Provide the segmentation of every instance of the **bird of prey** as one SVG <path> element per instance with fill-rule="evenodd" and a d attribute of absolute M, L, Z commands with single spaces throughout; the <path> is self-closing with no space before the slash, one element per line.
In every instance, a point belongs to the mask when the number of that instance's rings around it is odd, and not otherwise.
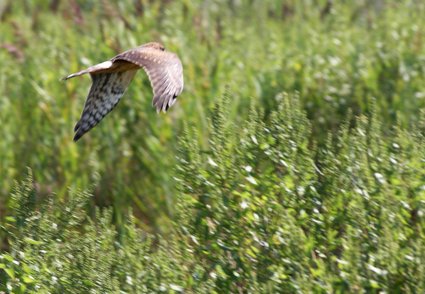
<path fill-rule="evenodd" d="M 163 45 L 155 42 L 150 42 L 117 55 L 108 61 L 103 62 L 68 76 L 63 79 L 65 80 L 88 73 L 89 73 L 92 79 L 92 84 L 86 100 L 84 108 L 80 119 L 75 126 L 74 131 L 75 132 L 74 141 L 78 140 L 86 133 L 100 122 L 118 103 L 138 69 L 142 68 L 146 71 L 153 89 L 153 105 L 158 112 L 162 111 L 166 112 L 175 102 L 177 97 L 183 90 L 183 71 L 181 62 L 176 54 L 166 51 Z"/>

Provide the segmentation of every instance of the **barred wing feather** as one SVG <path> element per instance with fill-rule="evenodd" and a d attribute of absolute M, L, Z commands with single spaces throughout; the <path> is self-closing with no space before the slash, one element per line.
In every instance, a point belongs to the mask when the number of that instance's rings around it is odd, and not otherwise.
<path fill-rule="evenodd" d="M 153 106 L 155 106 L 158 112 L 162 111 L 166 112 L 175 102 L 178 95 L 182 92 L 184 83 L 183 78 L 183 71 L 180 59 L 174 54 L 170 52 L 156 50 L 149 48 L 137 48 L 125 52 L 112 59 L 112 61 L 127 61 L 136 64 L 145 70 L 150 80 L 154 95 L 153 100 Z"/>

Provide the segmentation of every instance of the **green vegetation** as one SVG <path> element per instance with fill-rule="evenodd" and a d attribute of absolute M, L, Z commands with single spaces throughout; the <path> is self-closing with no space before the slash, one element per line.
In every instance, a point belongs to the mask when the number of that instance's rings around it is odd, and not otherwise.
<path fill-rule="evenodd" d="M 420 1 L 364 1 L 354 2 L 300 1 L 101 1 L 92 1 L 6 1 L 0 5 L 0 58 L 3 68 L 0 74 L 0 207 L 1 217 L 0 292 L 74 293 L 139 292 L 252 293 L 402 292 L 421 293 L 425 291 L 425 48 L 424 44 L 425 4 Z M 156 39 L 181 57 L 185 72 L 185 91 L 167 115 L 157 115 L 151 105 L 151 90 L 147 78 L 140 72 L 116 110 L 76 144 L 72 142 L 72 129 L 79 116 L 90 82 L 88 78 L 60 81 L 65 74 L 107 59 L 122 50 Z"/>

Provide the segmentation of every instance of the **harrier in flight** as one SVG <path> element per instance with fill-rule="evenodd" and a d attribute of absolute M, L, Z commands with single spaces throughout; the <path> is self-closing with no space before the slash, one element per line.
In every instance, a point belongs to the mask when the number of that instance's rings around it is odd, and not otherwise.
<path fill-rule="evenodd" d="M 70 75 L 64 78 L 65 80 L 88 73 L 89 73 L 92 79 L 92 84 L 80 119 L 77 123 L 74 129 L 75 134 L 74 141 L 78 140 L 87 132 L 99 123 L 118 103 L 138 69 L 142 68 L 146 71 L 153 89 L 153 105 L 158 112 L 162 111 L 166 112 L 175 102 L 177 97 L 183 90 L 183 71 L 181 62 L 176 54 L 166 51 L 162 44 L 151 42 L 126 51 L 114 57 L 110 60 L 98 64 L 76 73 Z"/>

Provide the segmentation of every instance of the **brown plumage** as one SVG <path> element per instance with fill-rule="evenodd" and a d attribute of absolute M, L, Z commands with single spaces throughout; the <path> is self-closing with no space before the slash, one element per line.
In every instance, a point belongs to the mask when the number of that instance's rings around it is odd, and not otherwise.
<path fill-rule="evenodd" d="M 114 57 L 110 60 L 90 67 L 85 70 L 72 74 L 63 79 L 68 79 L 88 73 L 90 73 L 92 80 L 92 84 L 80 119 L 76 125 L 74 130 L 75 132 L 74 141 L 76 141 L 87 132 L 99 123 L 117 104 L 135 75 L 137 70 L 142 68 L 146 71 L 153 89 L 153 106 L 155 106 L 158 112 L 162 111 L 166 112 L 175 102 L 177 97 L 183 90 L 183 71 L 181 62 L 177 55 L 173 53 L 165 51 L 164 47 L 158 43 L 153 42 L 145 44 L 133 49 L 128 50 Z"/>

